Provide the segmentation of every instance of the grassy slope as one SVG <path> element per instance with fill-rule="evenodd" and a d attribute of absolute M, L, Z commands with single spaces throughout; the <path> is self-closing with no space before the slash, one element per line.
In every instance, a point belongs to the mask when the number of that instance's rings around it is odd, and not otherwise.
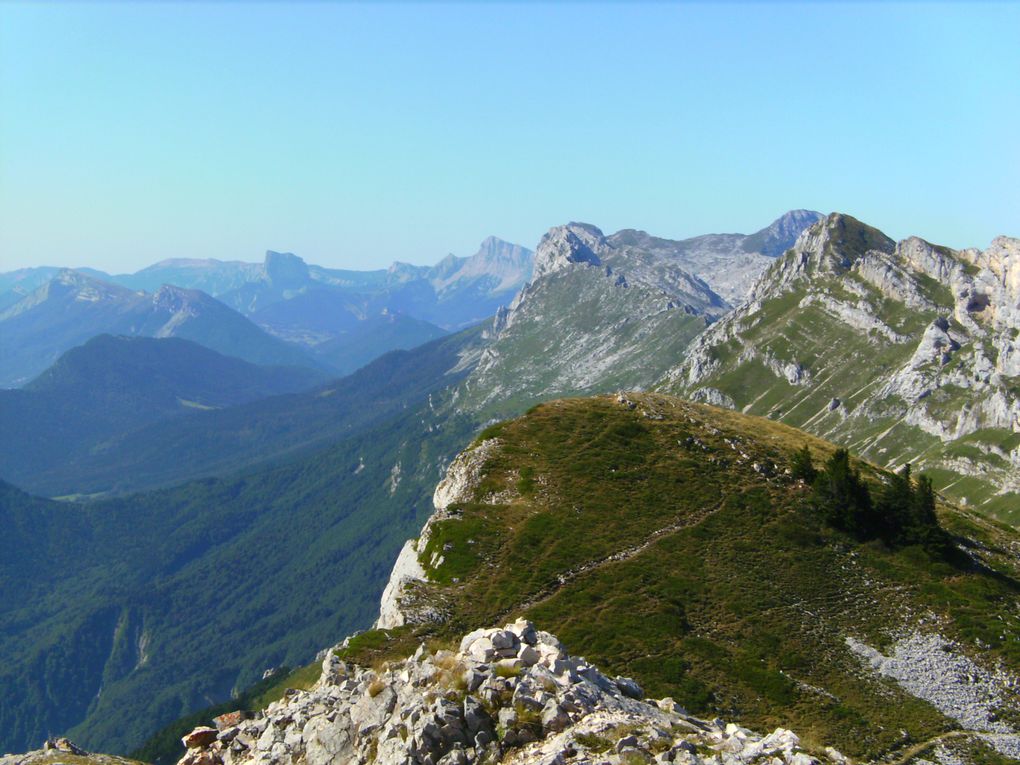
<path fill-rule="evenodd" d="M 442 626 L 363 635 L 350 655 L 364 661 L 411 650 L 420 638 L 449 639 L 466 630 L 524 615 L 561 637 L 571 648 L 612 671 L 637 677 L 652 695 L 672 695 L 699 713 L 719 713 L 760 729 L 787 724 L 813 743 L 830 743 L 855 756 L 873 756 L 903 747 L 902 729 L 918 742 L 953 728 L 951 721 L 894 686 L 867 677 L 842 642 L 848 634 L 881 647 L 890 641 L 890 628 L 931 612 L 945 620 L 941 631 L 972 646 L 977 637 L 989 643 L 988 653 L 1020 671 L 1020 622 L 1014 608 L 1020 589 L 1015 532 L 968 513 L 943 507 L 943 522 L 955 533 L 982 541 L 981 556 L 998 574 L 968 564 L 931 561 L 921 549 L 890 550 L 877 543 L 862 545 L 823 527 L 807 506 L 807 489 L 780 476 L 769 479 L 752 467 L 775 464 L 780 475 L 792 451 L 806 441 L 819 459 L 835 447 L 777 423 L 660 396 L 640 395 L 634 412 L 607 398 L 559 401 L 537 407 L 524 418 L 488 429 L 504 446 L 487 464 L 473 503 L 461 505 L 462 517 L 439 523 L 423 561 L 438 550 L 444 554 L 425 596 L 445 604 L 451 618 Z M 495 492 L 509 492 L 496 505 L 483 501 Z M 867 476 L 877 481 L 878 470 L 865 466 Z"/>

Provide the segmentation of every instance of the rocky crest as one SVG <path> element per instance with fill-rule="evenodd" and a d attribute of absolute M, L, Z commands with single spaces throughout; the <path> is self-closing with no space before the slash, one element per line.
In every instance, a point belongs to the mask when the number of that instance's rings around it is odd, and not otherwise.
<path fill-rule="evenodd" d="M 141 765 L 136 762 L 126 758 L 113 755 L 91 753 L 78 746 L 65 737 L 48 738 L 41 749 L 22 754 L 4 755 L 0 756 L 0 765 L 59 765 L 63 763 L 72 762 L 76 765 Z"/>
<path fill-rule="evenodd" d="M 536 280 L 546 275 L 578 263 L 600 266 L 601 262 L 598 252 L 606 249 L 607 243 L 601 230 L 590 224 L 572 222 L 564 226 L 553 228 L 543 236 L 536 251 L 533 276 Z"/>
<path fill-rule="evenodd" d="M 283 288 L 290 287 L 303 287 L 310 278 L 309 268 L 303 259 L 292 253 L 281 253 L 270 250 L 266 252 L 260 275 L 267 281 L 277 287 Z"/>
<path fill-rule="evenodd" d="M 824 216 L 814 211 L 796 210 L 783 215 L 767 227 L 751 235 L 733 234 L 710 234 L 677 241 L 659 238 L 638 230 L 623 230 L 607 238 L 613 246 L 652 258 L 653 262 L 670 263 L 697 277 L 731 305 L 737 305 L 744 301 L 750 288 L 757 277 L 771 265 L 772 261 L 792 247 L 801 233 Z"/>
<path fill-rule="evenodd" d="M 810 765 L 820 761 L 802 750 L 799 737 L 780 727 L 765 737 L 734 724 L 696 719 L 670 699 L 644 700 L 641 688 L 627 677 L 609 678 L 582 658 L 571 656 L 556 637 L 521 619 L 500 629 L 479 629 L 465 635 L 456 649 L 429 650 L 422 644 L 410 658 L 371 669 L 345 664 L 332 650 L 325 657 L 319 682 L 309 691 L 295 691 L 251 719 L 223 724 L 220 729 L 198 728 L 183 739 L 189 749 L 178 765 L 306 764 L 353 763 L 460 765 L 481 762 L 563 765 L 567 760 L 613 764 L 652 763 L 686 765 L 756 763 Z M 847 760 L 831 748 L 826 759 L 837 764 Z"/>
<path fill-rule="evenodd" d="M 766 256 L 772 258 L 778 257 L 785 253 L 796 241 L 802 232 L 825 217 L 819 212 L 799 209 L 789 211 L 776 220 L 766 228 L 747 238 L 744 244 L 744 249 L 750 251 L 757 251 Z"/>

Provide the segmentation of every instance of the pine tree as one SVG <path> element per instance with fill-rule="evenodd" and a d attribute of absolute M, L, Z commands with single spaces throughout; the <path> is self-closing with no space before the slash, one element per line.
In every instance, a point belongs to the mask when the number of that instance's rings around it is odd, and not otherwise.
<path fill-rule="evenodd" d="M 869 490 L 857 471 L 852 468 L 847 449 L 838 449 L 828 460 L 823 471 L 819 473 L 814 483 L 814 492 L 816 504 L 822 512 L 827 522 L 836 527 L 860 537 L 867 536 L 870 526 L 874 525 L 874 515 Z"/>
<path fill-rule="evenodd" d="M 813 483 L 817 476 L 817 470 L 813 464 L 811 452 L 805 444 L 801 449 L 796 452 L 793 457 L 791 463 L 791 475 L 794 480 L 801 480 L 809 484 Z"/>
<path fill-rule="evenodd" d="M 914 500 L 914 490 L 911 478 L 911 467 L 909 462 L 891 476 L 888 484 L 883 488 L 876 506 L 876 524 L 875 535 L 890 543 L 904 542 L 907 534 L 907 529 L 911 524 L 911 510 Z"/>
<path fill-rule="evenodd" d="M 908 509 L 908 526 L 907 533 L 909 542 L 920 544 L 932 551 L 936 551 L 945 547 L 947 541 L 945 533 L 939 524 L 936 512 L 936 506 L 935 493 L 930 479 L 926 476 L 920 476 L 917 480 L 911 503 Z"/>

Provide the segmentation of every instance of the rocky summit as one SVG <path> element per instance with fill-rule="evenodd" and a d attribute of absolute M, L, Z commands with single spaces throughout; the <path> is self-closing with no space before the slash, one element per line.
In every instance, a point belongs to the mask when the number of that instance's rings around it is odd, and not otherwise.
<path fill-rule="evenodd" d="M 495 315 L 490 342 L 457 403 L 459 407 L 505 416 L 518 413 L 532 403 L 552 396 L 594 392 L 615 387 L 639 388 L 648 386 L 668 369 L 668 359 L 681 357 L 690 341 L 727 310 L 726 302 L 705 283 L 676 264 L 638 254 L 635 248 L 614 246 L 595 225 L 573 223 L 552 229 L 544 236 L 536 250 L 534 276 L 508 307 Z"/>
<path fill-rule="evenodd" d="M 294 691 L 251 719 L 221 725 L 219 730 L 202 726 L 183 738 L 188 750 L 178 765 L 331 765 L 335 763 L 377 763 L 381 765 L 468 765 L 472 763 L 516 763 L 534 765 L 562 765 L 567 762 L 630 765 L 653 763 L 740 765 L 756 763 L 806 765 L 820 762 L 820 758 L 805 751 L 797 734 L 779 727 L 766 736 L 720 720 L 705 721 L 690 715 L 672 699 L 647 700 L 637 682 L 625 677 L 610 678 L 581 657 L 572 656 L 554 635 L 537 629 L 530 621 L 519 620 L 500 629 L 480 629 L 466 634 L 454 648 L 430 648 L 423 644 L 408 658 L 368 668 L 347 664 L 338 657 L 343 647 L 326 652 L 319 681 L 309 691 Z M 847 762 L 838 751 L 828 748 L 821 759 L 834 763 Z"/>

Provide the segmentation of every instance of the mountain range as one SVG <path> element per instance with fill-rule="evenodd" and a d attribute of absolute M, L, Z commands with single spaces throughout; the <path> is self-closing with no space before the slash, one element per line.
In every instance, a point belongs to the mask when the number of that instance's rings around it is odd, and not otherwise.
<path fill-rule="evenodd" d="M 490 236 L 470 258 L 448 256 L 431 268 L 396 262 L 387 270 L 357 272 L 310 265 L 292 253 L 267 252 L 263 264 L 197 259 L 174 259 L 160 262 L 133 274 L 111 275 L 90 269 L 61 270 L 45 267 L 0 274 L 0 358 L 5 363 L 0 386 L 17 388 L 41 372 L 63 352 L 98 334 L 180 336 L 258 364 L 296 364 L 347 374 L 389 350 L 406 349 L 486 319 L 511 302 L 532 276 L 534 252 Z M 708 235 L 680 241 L 664 240 L 636 231 L 620 231 L 604 244 L 627 256 L 631 278 L 666 288 L 668 295 L 678 291 L 695 301 L 715 301 L 716 308 L 740 302 L 751 280 L 819 214 L 794 210 L 753 235 Z M 230 308 L 282 343 L 272 342 L 222 306 Z M 713 296 L 692 296 L 702 288 L 718 292 Z"/>
<path fill-rule="evenodd" d="M 951 733 L 969 762 L 1001 760 L 936 704 L 900 688 L 893 709 L 881 709 L 890 680 L 857 677 L 862 659 L 837 641 L 847 637 L 873 651 L 897 652 L 896 618 L 933 615 L 961 661 L 984 661 L 969 648 L 977 639 L 1015 675 L 1016 533 L 984 516 L 1016 521 L 1007 465 L 1018 447 L 1001 412 L 1012 412 L 1016 241 L 1000 237 L 987 251 L 954 251 L 913 239 L 898 243 L 847 216 L 793 212 L 752 236 L 716 235 L 671 243 L 630 229 L 607 236 L 592 224 L 573 223 L 551 229 L 535 249 L 530 280 L 492 321 L 375 359 L 349 377 L 280 394 L 110 426 L 99 450 L 87 437 L 71 458 L 52 458 L 44 471 L 23 467 L 16 485 L 47 496 L 98 495 L 94 503 L 54 503 L 5 487 L 3 528 L 12 529 L 3 573 L 11 582 L 0 623 L 4 654 L 13 657 L 2 683 L 13 690 L 0 705 L 1 746 L 23 748 L 66 729 L 90 747 L 127 752 L 164 723 L 254 684 L 268 666 L 300 663 L 345 634 L 368 627 L 398 548 L 430 517 L 434 484 L 464 446 L 514 437 L 493 456 L 499 474 L 458 508 L 471 523 L 422 557 L 433 610 L 452 617 L 365 639 L 411 653 L 423 629 L 438 639 L 498 623 L 515 608 L 612 671 L 630 673 L 655 693 L 669 693 L 698 713 L 722 713 L 761 726 L 783 723 L 860 756 L 907 751 L 893 732 L 903 728 L 916 744 Z M 635 396 L 542 406 L 513 426 L 491 425 L 554 398 L 622 390 L 654 389 L 767 416 L 849 447 L 876 464 L 857 463 L 878 497 L 905 461 L 925 470 L 945 497 L 938 519 L 968 559 L 910 544 L 852 538 L 810 516 L 810 489 L 782 477 L 795 449 L 807 443 L 820 466 L 837 447 L 779 425 L 669 398 Z M 661 538 L 672 547 L 627 568 L 632 548 L 656 539 L 665 513 L 684 525 Z M 554 581 L 584 575 L 587 563 L 622 557 L 595 580 L 540 601 Z M 75 386 L 102 388 L 102 364 L 79 364 Z M 281 311 L 297 296 L 250 290 L 267 302 L 253 313 Z M 789 592 L 803 609 L 755 611 Z M 819 657 L 794 639 L 805 630 L 829 648 Z M 101 421 L 102 397 L 83 396 L 80 406 Z M 549 496 L 581 515 L 548 516 Z M 698 516 L 698 498 L 723 504 L 709 519 Z M 487 507 L 507 507 L 510 537 Z M 100 540 L 84 549 L 66 566 L 74 539 Z M 283 257 L 291 278 L 300 281 L 301 266 Z M 143 402 L 151 395 L 143 384 L 127 398 Z M 584 539 L 572 552 L 549 542 Z M 649 472 L 675 486 L 636 480 Z M 803 613 L 823 614 L 813 633 Z M 666 589 L 641 589 L 658 577 Z M 861 577 L 838 574 L 861 564 Z M 480 560 L 493 575 L 476 578 Z"/>
<path fill-rule="evenodd" d="M 257 364 L 299 365 L 346 375 L 389 350 L 408 349 L 491 316 L 499 305 L 508 303 L 530 274 L 532 252 L 490 236 L 470 259 L 449 256 L 432 268 L 396 263 L 390 269 L 371 272 L 344 271 L 311 266 L 293 254 L 268 251 L 263 264 L 181 259 L 161 262 L 131 275 L 113 276 L 96 271 L 43 268 L 27 269 L 0 275 L 0 359 L 3 363 L 0 387 L 22 386 L 56 360 L 60 354 L 98 334 L 182 337 Z"/>
<path fill-rule="evenodd" d="M 3 370 L 0 385 L 14 387 L 26 383 L 54 363 L 61 354 L 99 334 L 110 334 L 152 337 L 177 337 L 195 341 L 213 350 L 257 364 L 321 367 L 311 356 L 300 349 L 274 337 L 222 303 L 199 291 L 166 285 L 153 293 L 140 292 L 89 277 L 71 270 L 63 270 L 55 277 L 0 314 L 0 361 Z"/>

